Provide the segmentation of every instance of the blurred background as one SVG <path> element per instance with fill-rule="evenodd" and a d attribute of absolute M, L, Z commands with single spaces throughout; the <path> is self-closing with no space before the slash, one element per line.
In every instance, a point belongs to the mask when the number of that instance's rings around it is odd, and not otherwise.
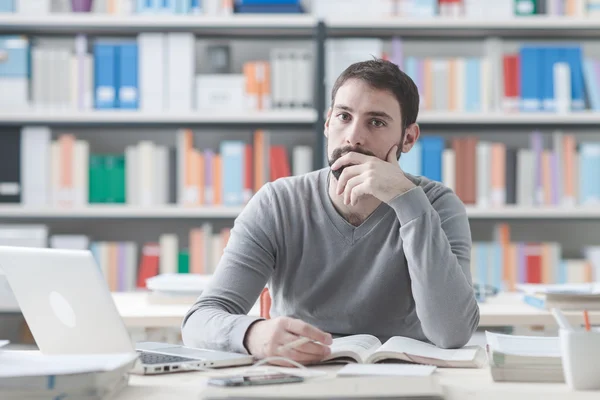
<path fill-rule="evenodd" d="M 399 162 L 405 171 L 437 180 L 452 188 L 466 205 L 472 229 L 472 277 L 482 305 L 501 293 L 516 292 L 523 283 L 581 283 L 598 281 L 600 274 L 600 0 L 165 0 L 0 0 L 0 245 L 91 249 L 116 299 L 130 304 L 179 305 L 182 313 L 198 293 L 173 294 L 172 281 L 157 286 L 152 301 L 130 296 L 152 292 L 146 280 L 163 274 L 210 276 L 217 264 L 236 216 L 262 184 L 282 177 L 306 173 L 326 166 L 323 127 L 333 81 L 351 63 L 376 57 L 392 60 L 416 82 L 421 96 L 419 119 L 422 138 Z M 24 345 L 34 343 L 8 285 L 0 273 L 0 338 Z M 168 322 L 128 325 L 137 339 L 179 341 L 179 319 Z"/>

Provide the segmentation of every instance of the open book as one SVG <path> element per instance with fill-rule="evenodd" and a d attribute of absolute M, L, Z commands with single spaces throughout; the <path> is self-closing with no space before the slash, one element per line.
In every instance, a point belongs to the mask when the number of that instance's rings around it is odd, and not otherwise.
<path fill-rule="evenodd" d="M 322 362 L 327 363 L 356 363 L 371 364 L 387 362 L 403 362 L 437 366 L 442 367 L 480 368 L 486 365 L 487 357 L 484 349 L 479 346 L 470 346 L 459 349 L 442 349 L 430 344 L 409 338 L 397 336 L 391 338 L 383 344 L 375 336 L 363 334 L 361 335 L 353 335 L 334 339 L 331 348 L 331 354 Z"/>

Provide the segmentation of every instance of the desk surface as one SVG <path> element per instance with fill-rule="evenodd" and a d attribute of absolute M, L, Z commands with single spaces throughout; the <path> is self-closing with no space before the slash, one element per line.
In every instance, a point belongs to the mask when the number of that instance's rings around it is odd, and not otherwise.
<path fill-rule="evenodd" d="M 556 323 L 550 312 L 536 308 L 524 303 L 521 299 L 521 295 L 513 293 L 502 293 L 497 296 L 489 299 L 484 303 L 480 303 L 480 326 L 490 327 L 501 326 L 531 326 L 538 325 L 543 326 L 556 327 Z M 138 292 L 134 293 L 114 293 L 113 297 L 116 305 L 127 327 L 180 327 L 184 316 L 192 304 L 158 305 L 148 303 L 146 292 Z M 583 317 L 581 312 L 565 312 L 572 324 L 583 324 Z M 600 320 L 600 311 L 590 312 L 592 320 Z M 249 314 L 254 315 L 259 315 L 259 307 L 257 303 Z"/>
<path fill-rule="evenodd" d="M 600 391 L 580 392 L 571 391 L 564 383 L 543 384 L 539 383 L 517 383 L 493 382 L 488 368 L 478 369 L 438 369 L 435 373 L 443 387 L 448 400 L 473 400 L 477 399 L 494 400 L 529 400 L 541 398 L 548 400 L 588 400 L 600 398 Z M 200 372 L 186 372 L 157 376 L 132 376 L 128 387 L 115 398 L 115 400 L 136 400 L 140 399 L 151 400 L 174 399 L 200 399 L 200 394 L 207 378 L 206 373 Z M 329 373 L 329 377 L 320 379 L 352 379 L 350 378 L 334 378 L 335 373 L 341 366 L 315 367 Z"/>

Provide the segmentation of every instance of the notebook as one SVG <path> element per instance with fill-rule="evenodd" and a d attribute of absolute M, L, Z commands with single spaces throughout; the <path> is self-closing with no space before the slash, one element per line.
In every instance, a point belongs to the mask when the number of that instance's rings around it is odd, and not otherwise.
<path fill-rule="evenodd" d="M 421 364 L 442 367 L 473 368 L 480 368 L 486 365 L 487 359 L 484 349 L 479 346 L 470 346 L 459 349 L 443 349 L 431 344 L 405 337 L 396 336 L 391 338 L 382 344 L 377 337 L 366 334 L 335 338 L 331 346 L 331 354 L 322 361 L 326 363 L 350 363 L 369 364 L 393 362 Z"/>
<path fill-rule="evenodd" d="M 201 398 L 206 400 L 215 399 L 280 399 L 284 398 L 295 399 L 368 399 L 382 398 L 389 399 L 444 399 L 443 388 L 434 376 L 421 376 L 401 377 L 395 376 L 393 377 L 360 377 L 333 379 L 324 379 L 310 380 L 300 383 L 243 387 L 245 389 L 207 386 L 201 393 Z"/>

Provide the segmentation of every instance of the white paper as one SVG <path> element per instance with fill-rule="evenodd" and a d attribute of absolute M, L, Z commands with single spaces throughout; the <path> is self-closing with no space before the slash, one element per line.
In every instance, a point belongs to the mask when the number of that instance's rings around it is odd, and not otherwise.
<path fill-rule="evenodd" d="M 338 371 L 337 376 L 427 376 L 433 374 L 437 367 L 436 366 L 422 365 L 398 364 L 348 364 Z"/>
<path fill-rule="evenodd" d="M 98 372 L 114 370 L 121 367 L 137 358 L 137 353 L 125 353 L 93 355 L 44 355 L 35 351 L 4 351 L 0 353 L 0 378 L 28 376 L 40 376 Z"/>
<path fill-rule="evenodd" d="M 0 340 L 0 347 L 3 347 L 9 344 L 11 342 L 8 340 Z"/>

